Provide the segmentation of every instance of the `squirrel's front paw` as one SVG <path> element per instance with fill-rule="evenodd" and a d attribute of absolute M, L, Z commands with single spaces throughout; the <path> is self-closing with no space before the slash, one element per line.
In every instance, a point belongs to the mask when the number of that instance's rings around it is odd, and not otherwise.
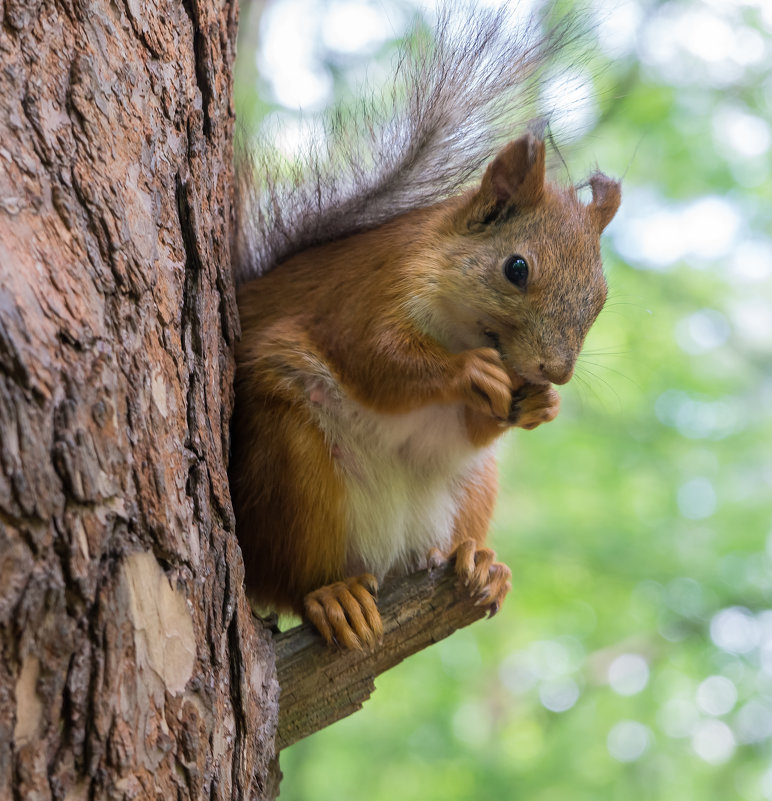
<path fill-rule="evenodd" d="M 476 597 L 476 605 L 486 607 L 489 611 L 489 616 L 493 616 L 499 609 L 504 599 L 511 588 L 511 569 L 504 564 L 495 561 L 495 553 L 491 549 L 477 546 L 476 542 L 470 539 L 459 544 L 450 555 L 455 559 L 455 571 L 472 596 Z"/>
<path fill-rule="evenodd" d="M 381 640 L 383 631 L 381 618 L 376 606 L 374 596 L 378 588 L 378 583 L 374 576 L 368 573 L 351 578 L 322 587 L 306 595 L 304 602 L 305 616 L 319 631 L 328 644 L 336 643 L 345 648 L 361 650 L 371 649 Z"/>
<path fill-rule="evenodd" d="M 530 430 L 543 423 L 553 420 L 558 414 L 560 403 L 559 395 L 551 385 L 531 384 L 526 384 L 514 393 L 511 398 L 511 406 L 507 422 L 515 426 Z"/>
<path fill-rule="evenodd" d="M 512 393 L 512 383 L 504 367 L 499 353 L 494 348 L 479 348 L 458 354 L 462 361 L 459 379 L 459 386 L 462 397 L 467 405 L 483 413 L 506 421 L 510 412 Z"/>

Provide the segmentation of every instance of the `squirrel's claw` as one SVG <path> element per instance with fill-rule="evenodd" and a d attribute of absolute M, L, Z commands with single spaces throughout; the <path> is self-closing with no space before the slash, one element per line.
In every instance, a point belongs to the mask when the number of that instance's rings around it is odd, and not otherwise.
<path fill-rule="evenodd" d="M 383 631 L 382 622 L 373 596 L 377 592 L 378 583 L 374 576 L 369 573 L 324 586 L 308 594 L 304 600 L 305 617 L 315 626 L 328 644 L 332 645 L 336 643 L 343 648 L 361 650 L 371 650 L 382 639 Z"/>
<path fill-rule="evenodd" d="M 556 390 L 550 384 L 526 384 L 512 394 L 510 412 L 507 420 L 511 425 L 530 430 L 545 422 L 549 422 L 557 416 L 560 405 L 560 398 Z"/>
<path fill-rule="evenodd" d="M 472 595 L 476 598 L 476 605 L 487 607 L 491 617 L 497 612 L 511 587 L 511 570 L 506 565 L 495 561 L 495 554 L 490 548 L 477 548 L 477 543 L 470 539 L 459 544 L 451 554 L 455 561 L 456 573 Z"/>
<path fill-rule="evenodd" d="M 427 555 L 427 568 L 431 571 L 443 566 L 449 561 L 439 548 L 431 548 Z"/>

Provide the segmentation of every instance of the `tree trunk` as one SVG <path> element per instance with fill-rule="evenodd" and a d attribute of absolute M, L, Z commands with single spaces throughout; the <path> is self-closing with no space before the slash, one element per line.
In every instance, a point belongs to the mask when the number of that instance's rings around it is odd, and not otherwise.
<path fill-rule="evenodd" d="M 232 345 L 238 330 L 229 254 L 233 111 L 231 84 L 237 9 L 227 0 L 140 3 L 135 0 L 0 0 L 0 799 L 187 798 L 273 798 L 277 791 L 272 765 L 278 696 L 272 644 L 252 620 L 242 589 L 242 565 L 234 535 L 226 469 L 233 368 Z"/>

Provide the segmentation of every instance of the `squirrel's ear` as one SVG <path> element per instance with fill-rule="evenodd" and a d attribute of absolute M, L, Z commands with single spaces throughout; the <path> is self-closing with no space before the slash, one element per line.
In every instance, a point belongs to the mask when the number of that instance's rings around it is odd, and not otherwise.
<path fill-rule="evenodd" d="M 598 232 L 602 232 L 616 214 L 621 202 L 621 184 L 600 172 L 596 172 L 588 181 L 592 191 L 592 200 L 588 207 L 591 216 L 596 225 Z"/>
<path fill-rule="evenodd" d="M 519 206 L 534 206 L 543 196 L 545 176 L 545 146 L 543 141 L 530 132 L 505 146 L 497 155 L 488 167 L 483 177 L 480 191 L 492 196 L 501 207 L 512 205 Z"/>
<path fill-rule="evenodd" d="M 543 195 L 545 176 L 545 143 L 533 133 L 529 132 L 505 146 L 488 166 L 483 176 L 480 186 L 464 209 L 469 224 L 485 224 L 491 222 L 507 207 L 526 207 L 536 205 Z"/>

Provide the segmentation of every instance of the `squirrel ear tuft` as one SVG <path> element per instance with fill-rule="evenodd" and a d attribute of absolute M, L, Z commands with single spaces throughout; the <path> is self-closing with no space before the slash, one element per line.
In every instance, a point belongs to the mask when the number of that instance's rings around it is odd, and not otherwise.
<path fill-rule="evenodd" d="M 621 202 L 621 184 L 600 172 L 596 172 L 588 181 L 592 191 L 592 200 L 588 207 L 592 218 L 596 225 L 599 233 L 603 231 L 616 214 Z"/>
<path fill-rule="evenodd" d="M 497 154 L 484 173 L 479 189 L 475 192 L 463 211 L 470 224 L 486 224 L 494 220 L 507 207 L 528 207 L 537 204 L 544 193 L 545 169 L 545 146 L 543 140 L 533 133 L 529 132 L 508 144 Z"/>

